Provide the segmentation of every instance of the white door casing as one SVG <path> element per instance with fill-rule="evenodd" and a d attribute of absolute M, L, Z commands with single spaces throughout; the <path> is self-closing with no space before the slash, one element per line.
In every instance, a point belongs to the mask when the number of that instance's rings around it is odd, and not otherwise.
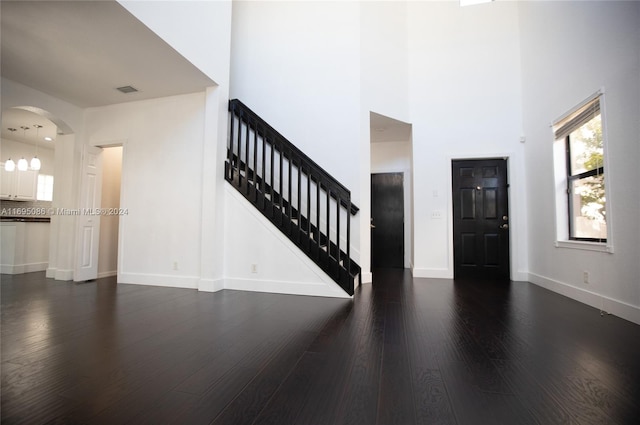
<path fill-rule="evenodd" d="M 76 264 L 74 274 L 74 281 L 84 281 L 96 279 L 98 274 L 98 258 L 100 223 L 100 214 L 102 182 L 102 148 L 89 146 L 85 146 L 83 150 L 80 207 L 78 214 L 76 240 Z"/>

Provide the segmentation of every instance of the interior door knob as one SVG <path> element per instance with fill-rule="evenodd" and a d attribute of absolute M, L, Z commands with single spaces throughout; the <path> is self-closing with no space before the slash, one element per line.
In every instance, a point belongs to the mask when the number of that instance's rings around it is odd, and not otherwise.
<path fill-rule="evenodd" d="M 502 229 L 508 229 L 509 227 L 509 225 L 505 223 L 506 224 L 503 224 L 499 227 Z"/>

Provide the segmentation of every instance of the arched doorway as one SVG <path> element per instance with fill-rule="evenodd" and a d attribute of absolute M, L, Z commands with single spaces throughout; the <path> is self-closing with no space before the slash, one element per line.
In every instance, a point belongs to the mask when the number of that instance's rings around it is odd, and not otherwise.
<path fill-rule="evenodd" d="M 18 160 L 24 158 L 30 163 L 31 158 L 38 157 L 41 166 L 37 171 L 31 164 L 24 170 L 14 170 L 13 176 L 3 168 L 3 186 L 9 186 L 12 181 L 22 181 L 23 196 L 10 198 L 3 196 L 3 207 L 8 214 L 4 214 L 3 223 L 21 223 L 13 225 L 3 224 L 11 238 L 3 238 L 3 251 L 11 252 L 12 256 L 4 257 L 2 272 L 20 273 L 46 270 L 47 277 L 63 280 L 73 279 L 74 220 L 60 217 L 57 213 L 58 209 L 75 205 L 75 187 L 74 168 L 76 160 L 75 136 L 73 131 L 64 121 L 48 111 L 35 106 L 16 106 L 3 109 L 2 116 L 2 154 L 0 160 L 3 165 L 12 157 Z M 33 186 L 33 193 L 26 193 L 27 181 Z"/>

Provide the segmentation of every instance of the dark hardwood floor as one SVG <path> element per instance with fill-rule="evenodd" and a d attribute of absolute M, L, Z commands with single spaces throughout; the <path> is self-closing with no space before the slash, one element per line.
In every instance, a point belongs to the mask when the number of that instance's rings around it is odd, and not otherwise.
<path fill-rule="evenodd" d="M 305 425 L 346 424 L 483 424 L 640 424 L 640 326 L 612 316 L 601 317 L 597 310 L 527 283 L 460 282 L 438 279 L 412 279 L 406 270 L 375 270 L 373 284 L 359 288 L 353 300 L 228 291 L 207 294 L 191 290 L 116 284 L 113 278 L 84 283 L 55 282 L 38 273 L 1 277 L 2 353 L 1 418 L 3 424 L 301 424 Z"/>

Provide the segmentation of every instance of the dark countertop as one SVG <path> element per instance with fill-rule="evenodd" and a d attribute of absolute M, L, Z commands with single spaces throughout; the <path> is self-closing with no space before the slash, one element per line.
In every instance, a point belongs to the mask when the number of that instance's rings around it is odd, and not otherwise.
<path fill-rule="evenodd" d="M 44 223 L 48 223 L 52 220 L 51 219 L 50 217 L 31 217 L 11 216 L 0 216 L 0 222 L 27 222 Z"/>

